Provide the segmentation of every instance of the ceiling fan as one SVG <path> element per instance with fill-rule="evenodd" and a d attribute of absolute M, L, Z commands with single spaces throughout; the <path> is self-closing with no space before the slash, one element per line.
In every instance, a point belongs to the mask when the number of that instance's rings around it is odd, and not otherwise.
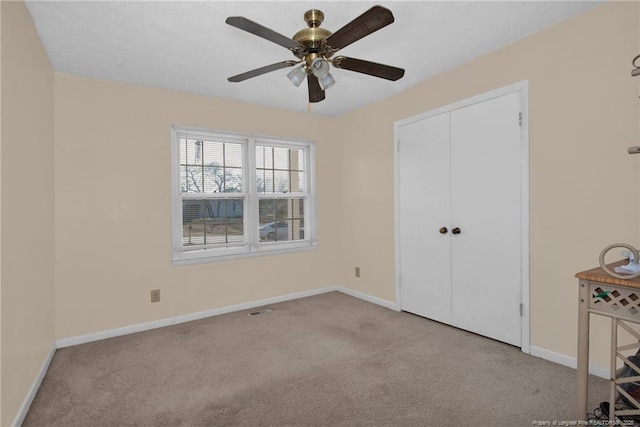
<path fill-rule="evenodd" d="M 316 103 L 325 99 L 325 91 L 336 82 L 330 74 L 330 63 L 334 67 L 394 81 L 403 77 L 405 70 L 391 66 L 343 56 L 332 57 L 337 51 L 370 34 L 394 22 L 394 17 L 390 10 L 381 6 L 374 6 L 335 32 L 320 27 L 325 15 L 319 10 L 314 9 L 307 11 L 303 17 L 309 27 L 298 31 L 291 39 L 244 17 L 236 16 L 227 18 L 225 23 L 280 45 L 288 49 L 299 59 L 282 61 L 227 78 L 229 82 L 240 82 L 257 76 L 288 67 L 296 67 L 286 75 L 295 86 L 299 86 L 306 77 L 308 82 L 309 102 Z"/>

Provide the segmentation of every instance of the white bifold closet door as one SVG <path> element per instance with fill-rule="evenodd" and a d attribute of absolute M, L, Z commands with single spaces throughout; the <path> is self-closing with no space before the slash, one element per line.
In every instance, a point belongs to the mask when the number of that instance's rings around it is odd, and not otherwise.
<path fill-rule="evenodd" d="M 519 121 L 520 93 L 513 93 L 404 125 L 399 128 L 399 172 L 400 281 L 401 309 L 514 345 L 521 346 L 522 202 L 522 141 Z"/>
<path fill-rule="evenodd" d="M 450 228 L 450 188 L 449 113 L 405 125 L 399 129 L 399 189 L 401 292 L 401 305 L 403 310 L 446 323 L 451 323 L 451 242 L 448 235 L 438 233 L 441 227 Z"/>

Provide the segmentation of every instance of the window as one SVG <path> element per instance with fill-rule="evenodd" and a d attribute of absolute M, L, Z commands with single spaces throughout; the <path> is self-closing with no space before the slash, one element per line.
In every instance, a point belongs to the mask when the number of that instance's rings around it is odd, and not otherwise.
<path fill-rule="evenodd" d="M 316 245 L 314 222 L 314 143 L 307 141 L 297 141 L 186 128 L 174 126 L 172 130 L 173 230 L 173 262 L 178 264 L 311 249 Z"/>

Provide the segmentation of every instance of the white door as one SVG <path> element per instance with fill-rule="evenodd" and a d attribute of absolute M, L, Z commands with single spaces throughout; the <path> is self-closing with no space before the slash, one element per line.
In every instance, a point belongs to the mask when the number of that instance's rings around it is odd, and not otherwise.
<path fill-rule="evenodd" d="M 520 93 L 513 93 L 450 112 L 451 113 L 451 183 L 452 205 L 451 228 L 460 227 L 460 234 L 452 235 L 452 325 L 514 345 L 521 346 L 521 325 L 522 229 L 522 166 L 521 129 L 519 123 Z"/>
<path fill-rule="evenodd" d="M 514 93 L 399 126 L 398 185 L 400 302 L 403 310 L 518 346 L 522 342 L 520 313 L 522 277 L 522 152 L 519 120 L 520 94 Z M 447 228 L 446 234 L 439 233 L 442 226 Z M 457 235 L 452 232 L 456 227 L 461 231 Z"/>
<path fill-rule="evenodd" d="M 399 251 L 400 260 L 401 294 L 402 309 L 420 315 L 445 323 L 451 323 L 451 299 L 450 284 L 451 280 L 449 232 L 442 235 L 439 231 L 441 227 L 449 228 L 450 219 L 449 148 L 449 114 L 445 113 L 431 118 L 407 124 L 398 128 L 399 152 L 398 189 L 400 246 Z"/>

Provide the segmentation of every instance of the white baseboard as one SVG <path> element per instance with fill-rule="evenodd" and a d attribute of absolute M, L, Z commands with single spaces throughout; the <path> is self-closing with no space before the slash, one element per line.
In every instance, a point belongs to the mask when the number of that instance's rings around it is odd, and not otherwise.
<path fill-rule="evenodd" d="M 57 348 L 61 348 L 149 330 L 205 318 L 219 315 L 273 304 L 337 291 L 390 309 L 398 311 L 395 303 L 360 292 L 339 286 L 330 286 L 326 287 L 248 302 L 230 306 L 149 322 L 73 337 L 59 339 L 54 342 L 49 350 L 35 379 L 12 425 L 18 427 L 22 424 L 41 384 L 46 374 Z"/>
<path fill-rule="evenodd" d="M 80 336 L 60 339 L 56 341 L 48 353 L 37 376 L 16 417 L 13 426 L 21 426 L 52 360 L 56 349 L 144 331 L 224 314 L 317 295 L 337 291 L 356 298 L 396 311 L 401 311 L 396 303 L 347 288 L 340 286 L 329 286 L 326 287 L 243 303 L 195 313 L 103 331 Z M 535 346 L 530 346 L 530 355 L 537 357 L 575 369 L 577 365 L 576 358 Z M 589 369 L 590 374 L 603 378 L 608 380 L 610 373 L 608 367 L 594 364 L 590 364 Z"/>
<path fill-rule="evenodd" d="M 52 344 L 42 364 L 40 369 L 29 390 L 13 422 L 12 426 L 17 427 L 21 426 L 28 412 L 40 386 L 47 372 L 56 350 L 55 344 Z"/>
<path fill-rule="evenodd" d="M 220 308 L 149 322 L 122 327 L 74 337 L 58 339 L 56 342 L 56 348 L 62 348 L 125 335 L 173 325 L 219 315 L 277 303 L 337 291 L 379 305 L 392 310 L 398 311 L 397 305 L 393 302 L 376 297 L 340 286 L 329 286 L 322 288 L 289 294 Z"/>
<path fill-rule="evenodd" d="M 376 297 L 357 291 L 348 288 L 337 286 L 336 290 L 340 292 L 363 300 L 395 311 L 400 311 L 396 303 Z"/>
<path fill-rule="evenodd" d="M 62 348 L 130 334 L 178 324 L 224 314 L 282 302 L 326 293 L 339 290 L 337 286 L 329 286 L 331 287 L 320 288 L 308 291 L 299 292 L 276 297 L 269 298 L 198 312 L 169 318 L 102 331 L 74 337 L 60 339 L 56 341 L 56 348 Z"/>
<path fill-rule="evenodd" d="M 531 355 L 565 366 L 575 369 L 577 368 L 577 360 L 576 358 L 535 346 L 531 346 L 530 351 Z M 606 379 L 610 379 L 610 371 L 608 367 L 591 363 L 589 365 L 589 374 Z"/>
<path fill-rule="evenodd" d="M 322 288 L 253 301 L 185 315 L 149 322 L 73 337 L 56 340 L 55 348 L 61 348 L 154 329 L 219 315 L 268 305 L 322 294 L 335 291 L 396 311 L 400 311 L 398 305 L 394 302 L 390 301 L 344 287 L 335 285 Z M 536 346 L 530 346 L 531 355 L 565 366 L 576 369 L 577 365 L 576 358 L 559 353 Z M 589 367 L 590 374 L 603 378 L 608 379 L 610 375 L 609 368 L 591 363 Z M 48 368 L 53 352 L 45 363 Z"/>

